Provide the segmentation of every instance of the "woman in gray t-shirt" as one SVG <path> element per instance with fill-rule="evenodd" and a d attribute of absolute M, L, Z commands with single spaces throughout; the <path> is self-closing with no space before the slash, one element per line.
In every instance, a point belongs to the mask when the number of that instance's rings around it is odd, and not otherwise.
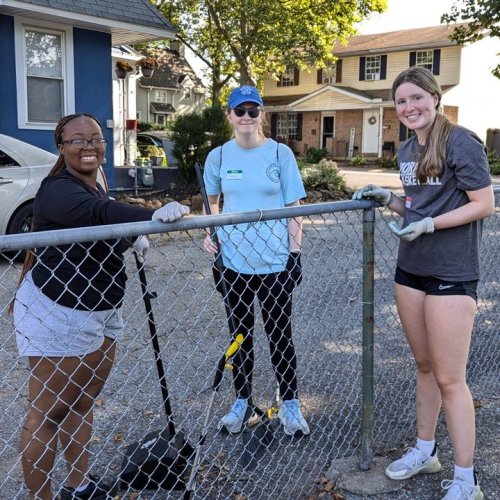
<path fill-rule="evenodd" d="M 442 404 L 454 452 L 454 478 L 441 483 L 446 492 L 445 499 L 483 499 L 473 466 L 475 439 L 474 405 L 466 380 L 466 367 L 476 306 L 476 292 L 479 275 L 479 248 L 483 220 L 494 212 L 494 200 L 485 148 L 477 136 L 463 127 L 452 125 L 446 117 L 438 111 L 442 95 L 439 85 L 430 71 L 419 67 L 412 67 L 402 72 L 393 82 L 392 95 L 399 121 L 416 134 L 400 145 L 398 153 L 398 163 L 405 196 L 403 200 L 386 189 L 370 185 L 355 192 L 352 199 L 373 198 L 405 218 L 401 229 L 395 221 L 389 224 L 390 230 L 401 239 L 395 278 L 395 290 L 398 312 L 417 365 L 417 439 L 415 445 L 401 458 L 388 465 L 386 475 L 392 479 L 403 480 L 420 473 L 434 473 L 441 469 L 434 440 L 438 416 Z"/>

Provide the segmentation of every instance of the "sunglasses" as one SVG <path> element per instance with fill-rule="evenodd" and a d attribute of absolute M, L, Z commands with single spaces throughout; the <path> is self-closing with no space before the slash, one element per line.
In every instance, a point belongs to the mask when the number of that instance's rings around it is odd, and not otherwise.
<path fill-rule="evenodd" d="M 251 107 L 247 108 L 243 107 L 235 107 L 234 109 L 233 107 L 234 114 L 238 117 L 242 117 L 247 113 L 249 117 L 253 119 L 258 117 L 260 113 L 260 109 L 256 107 Z"/>

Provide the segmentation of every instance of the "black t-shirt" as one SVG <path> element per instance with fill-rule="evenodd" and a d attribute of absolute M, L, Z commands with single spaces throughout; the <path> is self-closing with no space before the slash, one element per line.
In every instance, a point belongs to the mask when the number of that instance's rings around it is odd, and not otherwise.
<path fill-rule="evenodd" d="M 126 239 L 111 239 L 103 241 L 78 243 L 36 249 L 36 262 L 32 270 L 33 281 L 45 295 L 58 304 L 71 308 L 87 310 L 106 310 L 121 306 L 125 289 L 126 277 L 123 254 L 130 244 Z M 64 169 L 58 174 L 44 179 L 35 198 L 33 220 L 35 231 L 43 231 L 151 220 L 154 209 L 145 208 L 111 200 L 101 186 L 96 190 L 86 184 Z"/>

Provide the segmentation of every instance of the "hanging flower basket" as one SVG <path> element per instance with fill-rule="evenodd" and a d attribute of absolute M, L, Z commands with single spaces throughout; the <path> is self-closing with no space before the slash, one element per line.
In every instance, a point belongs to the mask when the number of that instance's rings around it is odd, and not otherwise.
<path fill-rule="evenodd" d="M 155 68 L 159 67 L 159 63 L 158 62 L 155 58 L 148 56 L 149 57 L 144 57 L 137 61 L 137 65 L 140 66 L 143 77 L 144 77 L 148 78 L 152 76 Z"/>
<path fill-rule="evenodd" d="M 133 68 L 128 62 L 124 61 L 118 60 L 115 65 L 115 71 L 117 78 L 122 79 L 124 79 L 128 73 L 133 71 Z"/>

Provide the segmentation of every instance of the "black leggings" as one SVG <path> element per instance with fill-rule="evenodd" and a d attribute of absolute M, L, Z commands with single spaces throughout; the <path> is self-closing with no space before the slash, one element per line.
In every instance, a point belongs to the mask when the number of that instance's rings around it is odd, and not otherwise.
<path fill-rule="evenodd" d="M 292 310 L 292 293 L 286 290 L 284 285 L 289 278 L 289 273 L 285 272 L 257 275 L 241 274 L 225 267 L 223 275 L 226 283 L 227 295 L 225 302 L 229 325 L 233 338 L 237 332 L 244 335 L 244 341 L 240 348 L 239 355 L 235 356 L 233 374 L 237 398 L 251 399 L 252 391 L 252 377 L 254 365 L 253 331 L 255 322 L 254 305 L 256 295 L 261 306 L 264 327 L 269 343 L 272 365 L 279 383 L 280 395 L 283 400 L 289 400 L 297 397 L 296 356 L 292 338 L 291 316 Z"/>

